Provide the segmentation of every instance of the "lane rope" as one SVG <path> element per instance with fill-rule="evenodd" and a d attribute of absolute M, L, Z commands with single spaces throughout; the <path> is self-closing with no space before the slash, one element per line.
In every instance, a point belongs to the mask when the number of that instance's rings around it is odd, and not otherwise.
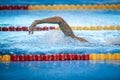
<path fill-rule="evenodd" d="M 71 26 L 71 29 L 74 30 L 120 30 L 120 26 Z M 57 26 L 56 30 L 60 30 L 59 26 L 58 28 Z"/>
<path fill-rule="evenodd" d="M 103 4 L 93 5 L 89 5 L 91 4 L 87 5 L 83 4 L 84 5 L 33 5 L 35 6 L 31 5 L 30 6 L 29 5 L 28 10 L 79 10 L 86 9 L 90 10 L 103 9 L 120 9 L 120 4 Z"/>
<path fill-rule="evenodd" d="M 26 26 L 18 27 L 20 26 L 16 27 L 14 26 L 10 26 L 8 27 L 0 27 L 0 31 L 28 31 L 30 29 Z M 55 30 L 55 27 L 53 26 L 45 27 L 47 26 L 43 27 L 36 27 L 35 31 L 36 30 L 37 31 L 42 31 Z"/>
<path fill-rule="evenodd" d="M 74 30 L 92 30 L 90 31 L 95 30 L 120 30 L 120 26 L 71 26 L 71 29 Z M 28 31 L 28 26 L 20 26 L 22 27 L 18 26 L 19 27 L 15 26 L 11 26 L 7 27 L 0 27 L 0 31 Z M 37 26 L 35 30 L 38 31 L 42 31 L 55 30 L 60 30 L 60 28 L 55 26 L 47 26 L 41 27 Z"/>
<path fill-rule="evenodd" d="M 43 55 L 39 54 L 34 55 L 32 54 L 26 54 L 28 55 L 23 54 L 19 55 L 15 54 L 7 55 L 9 54 L 1 55 L 0 56 L 0 61 L 7 61 L 5 62 L 9 61 L 7 62 L 12 61 L 56 61 L 60 60 L 58 61 L 73 60 L 120 60 L 120 53 L 115 53 L 113 54 L 109 53 L 105 54 L 101 53 L 97 54 L 96 53 L 88 54 L 87 53 L 83 54 L 73 54 L 70 53 L 66 54 L 53 54 L 49 55 L 47 54 Z"/>
<path fill-rule="evenodd" d="M 17 5 L 11 5 L 13 6 L 7 5 L 2 6 L 4 5 L 0 5 L 0 10 L 84 10 L 82 9 L 94 10 L 99 9 L 97 10 L 101 9 L 99 10 L 104 9 L 120 9 L 120 4 L 98 4 L 90 5 L 92 4 L 84 5 L 86 4 L 81 5 L 77 4 L 78 5 L 23 5 L 25 6 Z"/>

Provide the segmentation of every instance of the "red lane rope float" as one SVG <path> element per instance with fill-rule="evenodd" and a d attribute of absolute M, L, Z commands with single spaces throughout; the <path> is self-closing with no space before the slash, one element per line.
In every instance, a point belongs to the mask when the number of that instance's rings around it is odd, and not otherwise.
<path fill-rule="evenodd" d="M 10 26 L 9 29 L 9 31 L 15 31 L 15 27 L 14 26 Z"/>
<path fill-rule="evenodd" d="M 34 55 L 30 54 L 28 55 L 27 56 L 27 60 L 30 61 L 34 61 L 34 57 L 35 59 Z"/>
<path fill-rule="evenodd" d="M 45 54 L 44 56 L 43 54 L 43 60 L 45 61 L 49 61 L 50 59 L 50 55 Z"/>
<path fill-rule="evenodd" d="M 59 54 L 59 60 L 64 61 L 65 59 L 65 55 L 63 54 Z"/>
<path fill-rule="evenodd" d="M 80 54 L 75 54 L 74 57 L 75 60 L 81 60 L 81 58 Z"/>
<path fill-rule="evenodd" d="M 81 56 L 81 60 L 89 60 L 89 54 L 84 54 Z"/>
<path fill-rule="evenodd" d="M 23 6 L 19 5 L 16 6 L 16 5 L 9 6 L 7 5 L 4 6 L 0 5 L 0 10 L 28 10 L 28 6 L 26 5 Z"/>
<path fill-rule="evenodd" d="M 19 57 L 18 55 L 14 54 L 12 55 L 11 56 L 11 61 L 18 61 Z"/>
<path fill-rule="evenodd" d="M 9 27 L 0 27 L 0 31 L 28 31 L 29 30 L 27 26 L 19 27 L 20 26 L 17 27 L 11 26 Z M 36 27 L 35 31 L 36 30 L 37 31 L 42 31 L 55 30 L 55 27 L 53 26 L 49 26 L 51 27 L 44 26 L 46 27 Z"/>
<path fill-rule="evenodd" d="M 66 60 L 74 60 L 74 55 L 69 53 L 70 54 L 66 54 Z"/>
<path fill-rule="evenodd" d="M 2 31 L 8 31 L 10 30 L 6 27 L 2 27 L 1 30 Z"/>
<path fill-rule="evenodd" d="M 42 55 L 38 54 L 36 55 L 35 56 L 35 60 L 38 61 L 42 61 L 43 59 Z"/>
<path fill-rule="evenodd" d="M 22 53 L 19 57 L 19 61 L 26 61 L 27 60 L 27 56 L 23 54 Z"/>
<path fill-rule="evenodd" d="M 93 53 L 91 54 L 73 54 L 70 53 L 66 54 L 53 54 L 49 55 L 47 54 L 43 55 L 39 54 L 34 55 L 32 54 L 24 55 L 26 54 L 16 55 L 18 54 L 7 55 L 3 55 L 1 56 L 0 54 L 0 61 L 56 61 L 60 60 L 58 61 L 73 60 L 120 60 L 120 53 L 116 53 L 112 54 L 111 53 L 103 54 L 102 53 L 98 54 Z"/>
<path fill-rule="evenodd" d="M 59 60 L 59 56 L 57 54 L 53 54 L 50 56 L 52 61 L 56 61 Z"/>

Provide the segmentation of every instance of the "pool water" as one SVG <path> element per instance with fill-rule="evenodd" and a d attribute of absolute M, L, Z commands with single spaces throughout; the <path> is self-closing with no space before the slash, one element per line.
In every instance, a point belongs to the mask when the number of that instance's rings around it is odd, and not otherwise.
<path fill-rule="evenodd" d="M 27 80 L 25 79 L 34 80 L 32 79 L 37 80 L 92 80 L 107 80 L 105 79 L 114 80 L 120 80 L 119 73 L 120 75 L 120 61 L 54 61 L 45 61 L 39 62 L 36 61 L 32 62 L 16 62 L 4 63 L 0 63 L 0 76 L 1 80 Z"/>
<path fill-rule="evenodd" d="M 32 35 L 28 35 L 28 32 L 0 32 L 0 54 L 31 54 L 48 54 L 69 53 L 73 53 L 71 54 L 77 53 L 81 54 L 86 53 L 90 54 L 91 53 L 119 53 L 120 51 L 120 31 L 115 30 L 113 31 L 104 31 L 106 30 L 98 31 L 86 31 L 82 30 L 82 31 L 73 30 L 74 34 L 76 35 L 84 38 L 90 42 L 88 43 L 82 43 L 76 40 L 66 36 L 60 31 L 58 30 L 54 30 L 52 31 L 37 31 Z M 0 62 L 0 79 L 3 80 L 10 80 L 8 79 L 16 80 L 27 79 L 32 80 L 34 79 L 39 80 L 86 80 L 90 79 L 97 80 L 107 80 L 105 79 L 114 80 L 120 80 L 119 73 L 120 75 L 120 62 L 119 60 L 117 61 L 57 61 L 55 62 L 51 61 L 45 62 L 47 61 L 36 62 L 38 61 L 28 62 Z M 92 25 L 97 26 L 101 25 L 102 26 L 109 26 L 111 25 L 116 26 L 120 25 L 119 20 L 120 22 L 120 11 L 118 10 L 110 10 L 100 11 L 102 10 L 94 11 L 88 11 L 90 10 L 84 11 L 85 10 L 79 11 L 75 10 L 69 11 L 51 11 L 47 10 L 49 11 L 0 11 L 0 26 L 6 26 L 8 27 L 12 25 L 13 26 L 29 26 L 34 20 L 48 17 L 57 16 L 63 17 L 69 25 L 74 26 L 79 26 L 77 25 L 86 26 L 90 26 Z M 42 25 L 38 25 L 42 27 L 45 26 L 59 26 L 56 24 L 40 24 Z"/>
<path fill-rule="evenodd" d="M 7 54 L 18 54 L 16 55 L 25 54 L 49 54 L 70 53 L 74 54 L 78 53 L 80 54 L 87 53 L 89 54 L 94 53 L 98 54 L 99 53 L 107 54 L 105 53 L 120 53 L 120 31 L 116 30 L 111 30 L 107 31 L 105 30 L 97 31 L 93 31 L 87 30 L 89 31 L 80 30 L 82 31 L 74 30 L 73 31 L 76 36 L 78 36 L 84 38 L 90 42 L 88 43 L 82 43 L 76 40 L 66 36 L 59 30 L 54 30 L 50 31 L 35 31 L 33 35 L 28 35 L 28 32 L 23 31 L 17 32 L 16 31 L 12 32 L 9 31 L 5 32 L 0 31 L 0 55 Z M 94 61 L 88 60 L 84 61 L 82 60 L 78 61 L 74 60 L 72 61 L 39 61 L 7 62 L 0 62 L 0 80 L 54 80 L 108 80 L 120 80 L 120 60 L 115 60 L 117 61 L 112 60 L 104 61 L 105 60 L 98 61 L 100 60 Z M 37 19 L 37 20 L 41 19 L 55 16 L 59 16 L 63 18 L 70 26 L 120 26 L 120 10 L 59 10 L 37 10 L 33 11 L 25 10 L 15 10 L 11 11 L 5 10 L 1 10 L 0 13 L 0 27 L 18 26 L 22 27 L 23 26 L 27 26 L 29 27 L 33 21 Z M 0 5 L 33 5 L 38 5 L 36 4 L 43 5 L 64 4 L 81 4 L 79 5 L 86 4 L 120 4 L 120 0 L 96 0 L 83 0 L 56 0 L 58 1 L 50 0 L 43 0 L 45 1 L 37 0 L 21 0 L 23 1 L 17 0 L 13 1 L 9 0 L 0 0 Z M 57 27 L 59 25 L 55 24 L 49 24 L 45 23 L 47 24 L 39 24 L 38 26 L 44 27 L 45 26 L 53 26 Z"/>
<path fill-rule="evenodd" d="M 75 34 L 79 36 L 83 37 L 88 40 L 89 40 L 90 43 L 82 43 L 76 40 L 69 37 L 64 36 L 64 34 L 60 31 L 43 31 L 39 32 L 35 32 L 35 34 L 33 35 L 28 35 L 28 32 L 1 32 L 1 36 L 2 38 L 0 39 L 1 43 L 0 47 L 2 55 L 7 53 L 12 54 L 16 53 L 19 54 L 30 54 L 28 53 L 36 54 L 41 53 L 39 54 L 44 54 L 61 53 L 81 53 L 79 54 L 86 53 L 116 53 L 120 52 L 120 45 L 115 45 L 120 43 L 120 39 L 119 36 L 120 32 L 116 31 L 82 31 L 74 31 Z M 95 34 L 96 33 L 98 34 Z"/>
<path fill-rule="evenodd" d="M 58 4 L 56 5 L 60 4 L 64 4 L 62 5 L 69 4 L 82 4 L 80 5 L 85 4 L 120 4 L 120 1 L 118 0 L 96 0 L 98 1 L 94 0 L 49 0 L 51 1 L 47 0 L 33 0 L 35 1 L 31 0 L 21 0 L 23 1 L 17 0 L 13 1 L 9 0 L 1 0 L 0 3 L 0 5 L 9 5 L 7 4 L 12 5 L 19 5 L 17 4 L 22 5 L 51 5 Z"/>
<path fill-rule="evenodd" d="M 82 43 L 76 40 L 71 38 L 64 35 L 61 30 L 54 30 L 52 31 L 35 31 L 33 35 L 28 35 L 28 32 L 0 32 L 0 37 L 1 35 L 0 42 L 0 50 L 1 54 L 7 54 L 5 53 L 12 54 L 16 53 L 19 54 L 28 54 L 30 53 L 35 54 L 39 53 L 43 54 L 48 53 L 46 54 L 59 53 L 104 53 L 119 53 L 120 51 L 120 31 L 116 30 L 108 31 L 101 30 L 103 31 L 86 31 L 82 30 L 82 31 L 77 30 L 73 30 L 74 34 L 77 36 L 84 38 L 90 42 L 88 43 Z M 44 11 L 45 10 L 41 11 L 0 11 L 0 26 L 4 27 L 5 26 L 9 27 L 10 26 L 27 26 L 29 27 L 33 21 L 37 19 L 37 20 L 49 17 L 58 16 L 63 17 L 70 26 L 100 26 L 112 26 L 110 25 L 116 26 L 120 25 L 119 20 L 120 22 L 120 11 L 118 10 L 102 10 L 104 11 L 99 10 L 95 11 L 96 10 L 91 11 L 87 10 L 73 10 L 61 11 L 57 11 L 51 10 L 53 11 L 48 10 Z M 59 26 L 56 24 L 41 24 L 37 26 L 40 26 L 42 27 L 47 26 Z"/>

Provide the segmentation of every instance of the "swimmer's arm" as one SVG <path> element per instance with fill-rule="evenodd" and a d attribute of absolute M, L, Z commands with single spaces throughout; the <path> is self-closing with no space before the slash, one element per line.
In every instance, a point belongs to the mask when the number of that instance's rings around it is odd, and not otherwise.
<path fill-rule="evenodd" d="M 51 17 L 53 18 L 49 18 L 38 20 L 36 20 L 30 25 L 29 30 L 29 34 L 33 34 L 33 33 L 35 29 L 37 24 L 47 23 L 60 24 L 62 20 L 60 17 Z"/>
<path fill-rule="evenodd" d="M 29 28 L 29 34 L 33 34 L 33 33 L 35 29 L 37 24 L 48 23 L 59 24 L 60 29 L 61 29 L 64 34 L 72 37 L 73 38 L 75 38 L 82 42 L 86 42 L 88 41 L 84 39 L 79 37 L 75 36 L 72 30 L 66 22 L 60 17 L 51 17 L 53 18 L 48 18 L 40 20 L 35 20 L 31 25 Z"/>
<path fill-rule="evenodd" d="M 37 24 L 48 23 L 59 24 L 59 26 L 62 31 L 66 36 L 68 32 L 67 33 L 68 30 L 73 33 L 72 30 L 66 22 L 60 17 L 52 17 L 50 18 L 43 19 L 39 20 L 36 20 L 30 25 L 29 30 L 29 34 L 33 34 L 33 33 L 35 29 Z"/>

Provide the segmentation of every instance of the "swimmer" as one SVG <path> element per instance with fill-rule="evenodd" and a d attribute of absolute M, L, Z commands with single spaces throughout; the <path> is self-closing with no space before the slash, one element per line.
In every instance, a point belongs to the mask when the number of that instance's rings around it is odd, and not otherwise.
<path fill-rule="evenodd" d="M 59 26 L 62 31 L 66 36 L 70 36 L 70 37 L 78 40 L 82 42 L 88 42 L 88 41 L 80 37 L 75 36 L 72 30 L 68 24 L 62 19 L 64 18 L 58 17 L 51 17 L 53 18 L 48 18 L 40 20 L 36 20 L 30 25 L 29 30 L 29 34 L 33 34 L 33 33 L 35 29 L 37 24 L 47 23 L 58 24 L 59 24 Z"/>

